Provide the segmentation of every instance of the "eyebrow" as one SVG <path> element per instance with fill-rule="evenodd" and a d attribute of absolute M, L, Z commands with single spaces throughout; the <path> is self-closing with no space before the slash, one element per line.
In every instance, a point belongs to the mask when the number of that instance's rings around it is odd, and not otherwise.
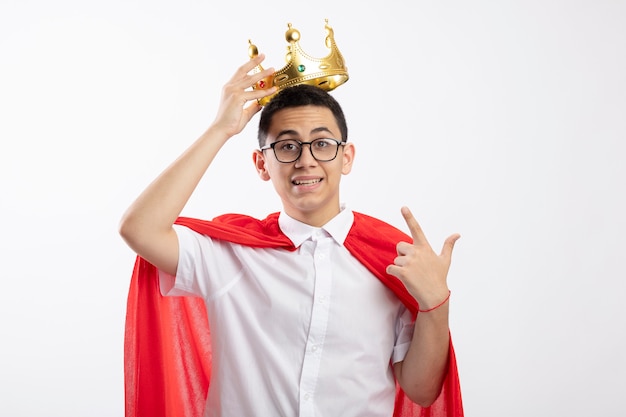
<path fill-rule="evenodd" d="M 281 136 L 286 135 L 291 135 L 298 136 L 299 134 L 295 130 L 289 129 L 285 129 L 287 130 L 280 131 L 279 133 L 276 137 L 277 140 L 281 138 Z M 312 129 L 310 133 L 312 134 L 314 133 L 325 132 L 330 134 L 333 135 L 333 134 L 330 129 L 324 126 L 323 126 Z"/>

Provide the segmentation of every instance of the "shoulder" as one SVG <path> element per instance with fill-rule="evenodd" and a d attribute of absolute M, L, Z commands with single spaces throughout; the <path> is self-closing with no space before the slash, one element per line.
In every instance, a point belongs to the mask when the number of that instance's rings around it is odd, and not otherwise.
<path fill-rule="evenodd" d="M 358 232 L 369 233 L 375 232 L 376 234 L 380 234 L 399 239 L 405 239 L 409 237 L 406 233 L 385 221 L 375 217 L 359 212 L 353 211 L 354 219 L 353 229 Z"/>
<path fill-rule="evenodd" d="M 210 236 L 211 238 L 225 240 L 234 243 L 256 247 L 280 247 L 292 249 L 293 245 L 289 239 L 281 232 L 278 223 L 278 213 L 273 213 L 261 220 L 248 215 L 238 214 L 224 214 L 217 217 L 210 221 L 185 218 L 178 218 L 177 223 L 187 226 L 197 232 Z"/>
<path fill-rule="evenodd" d="M 253 217 L 249 215 L 238 213 L 228 213 L 217 216 L 212 220 L 215 222 L 229 224 L 234 226 L 251 227 L 257 226 L 261 227 L 267 223 L 271 223 L 277 220 L 279 212 L 269 214 L 265 219 L 260 219 Z"/>
<path fill-rule="evenodd" d="M 376 225 L 380 225 L 384 227 L 388 227 L 395 228 L 395 227 L 384 221 L 380 219 L 364 213 L 356 211 L 353 211 L 355 222 L 357 221 L 362 222 L 369 224 Z"/>
<path fill-rule="evenodd" d="M 262 228 L 277 221 L 278 213 L 269 214 L 265 219 L 259 219 L 245 214 L 235 213 L 227 213 L 225 214 L 219 215 L 210 220 L 187 217 L 178 217 L 175 223 L 179 225 L 185 226 L 197 231 L 200 231 L 205 228 L 217 228 L 228 227 L 250 229 L 257 229 Z"/>

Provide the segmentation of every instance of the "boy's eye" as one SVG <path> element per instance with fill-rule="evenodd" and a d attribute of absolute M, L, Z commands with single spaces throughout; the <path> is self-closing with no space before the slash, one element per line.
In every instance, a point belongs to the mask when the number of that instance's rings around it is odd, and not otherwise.
<path fill-rule="evenodd" d="M 326 139 L 319 139 L 314 141 L 313 140 L 313 145 L 317 148 L 323 148 L 327 147 L 331 145 L 330 141 Z"/>
<path fill-rule="evenodd" d="M 293 151 L 299 149 L 299 145 L 297 142 L 293 141 L 288 141 L 290 142 L 285 142 L 281 144 L 281 149 L 287 151 Z"/>

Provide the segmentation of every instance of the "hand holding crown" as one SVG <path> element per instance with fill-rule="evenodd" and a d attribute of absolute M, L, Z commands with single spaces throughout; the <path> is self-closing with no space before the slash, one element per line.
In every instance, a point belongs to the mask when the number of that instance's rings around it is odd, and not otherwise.
<path fill-rule="evenodd" d="M 264 59 L 264 55 L 258 55 L 238 68 L 236 72 L 227 83 L 223 86 L 221 95 L 220 104 L 213 126 L 222 129 L 229 137 L 241 132 L 246 125 L 257 112 L 262 108 L 258 102 L 277 92 L 277 88 L 270 88 L 261 90 L 252 88 L 264 78 L 271 77 L 274 72 L 274 68 L 271 68 L 251 73 L 254 68 L 260 67 L 261 63 Z"/>

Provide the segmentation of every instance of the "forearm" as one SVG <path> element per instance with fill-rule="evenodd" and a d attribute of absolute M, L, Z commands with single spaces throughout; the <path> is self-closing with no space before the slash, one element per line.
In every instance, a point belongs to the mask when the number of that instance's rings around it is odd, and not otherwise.
<path fill-rule="evenodd" d="M 396 376 L 405 393 L 415 402 L 423 406 L 428 406 L 437 398 L 446 375 L 450 340 L 448 316 L 449 311 L 447 302 L 431 312 L 419 313 L 416 319 L 414 333 L 409 350 L 404 360 L 395 366 Z"/>
<path fill-rule="evenodd" d="M 160 234 L 169 233 L 172 226 L 220 149 L 229 137 L 227 133 L 215 127 L 211 127 L 201 136 L 181 155 L 160 174 L 138 197 L 130 206 L 124 214 L 120 223 L 120 234 L 136 252 L 142 241 L 149 241 Z"/>

